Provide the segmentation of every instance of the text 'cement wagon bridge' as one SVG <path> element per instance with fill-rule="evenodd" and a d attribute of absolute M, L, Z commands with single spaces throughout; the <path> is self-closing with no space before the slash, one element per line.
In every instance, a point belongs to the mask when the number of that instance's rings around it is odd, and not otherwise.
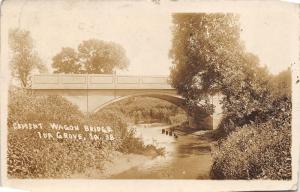
<path fill-rule="evenodd" d="M 175 89 L 169 84 L 168 77 L 164 76 L 138 76 L 124 75 L 102 74 L 46 74 L 42 75 L 35 75 L 31 77 L 32 83 L 31 89 L 37 93 L 43 95 L 61 95 L 71 102 L 75 104 L 84 112 L 95 112 L 108 105 L 126 98 L 140 96 L 157 98 L 168 101 L 184 109 L 185 111 L 184 99 L 178 95 Z M 189 117 L 189 122 L 191 127 L 207 127 L 204 129 L 212 129 L 216 127 L 220 118 L 218 111 L 217 111 L 211 116 L 209 115 L 201 120 L 201 122 L 195 122 L 193 116 L 198 114 L 195 114 Z M 214 104 L 218 103 L 216 100 Z"/>

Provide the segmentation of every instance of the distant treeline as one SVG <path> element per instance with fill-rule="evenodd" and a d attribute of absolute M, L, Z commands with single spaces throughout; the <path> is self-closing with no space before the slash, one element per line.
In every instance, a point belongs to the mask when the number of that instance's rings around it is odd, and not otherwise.
<path fill-rule="evenodd" d="M 120 115 L 128 122 L 136 124 L 141 123 L 151 123 L 156 122 L 172 124 L 179 124 L 187 121 L 186 112 L 181 108 L 175 105 L 170 103 L 170 102 L 155 98 L 147 97 L 131 97 L 133 98 L 128 98 L 115 103 L 108 106 L 101 110 L 98 115 L 96 114 L 94 115 L 98 116 L 108 112 L 109 111 L 114 111 Z"/>

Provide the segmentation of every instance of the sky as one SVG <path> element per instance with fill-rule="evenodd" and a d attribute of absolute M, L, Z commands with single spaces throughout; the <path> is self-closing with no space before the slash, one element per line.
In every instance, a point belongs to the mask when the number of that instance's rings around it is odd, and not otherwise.
<path fill-rule="evenodd" d="M 4 36 L 8 34 L 8 29 L 18 27 L 30 31 L 38 54 L 46 65 L 51 66 L 52 58 L 55 54 L 59 53 L 62 47 L 71 47 L 76 49 L 80 42 L 93 38 L 116 42 L 125 48 L 130 64 L 127 71 L 118 71 L 117 74 L 151 75 L 168 75 L 172 61 L 168 56 L 171 45 L 172 12 L 231 12 L 239 14 L 242 29 L 241 36 L 246 45 L 246 49 L 259 57 L 262 65 L 266 65 L 271 73 L 276 74 L 285 69 L 298 59 L 297 43 L 298 39 L 298 16 L 297 8 L 290 4 L 273 1 L 264 1 L 267 3 L 227 3 L 199 1 L 190 1 L 189 3 L 164 1 L 159 4 L 155 4 L 150 1 L 97 1 L 87 0 L 61 1 L 57 0 L 49 1 L 38 1 L 13 0 L 5 2 L 2 8 L 2 19 L 4 23 L 2 30 Z"/>

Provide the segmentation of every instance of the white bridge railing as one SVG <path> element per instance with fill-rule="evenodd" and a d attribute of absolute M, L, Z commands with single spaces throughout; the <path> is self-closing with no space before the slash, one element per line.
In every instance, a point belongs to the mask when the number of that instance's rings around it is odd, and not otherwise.
<path fill-rule="evenodd" d="M 32 84 L 30 89 L 173 89 L 170 84 L 167 76 L 137 76 L 125 75 L 103 74 L 44 74 L 42 75 L 33 75 L 31 78 Z"/>

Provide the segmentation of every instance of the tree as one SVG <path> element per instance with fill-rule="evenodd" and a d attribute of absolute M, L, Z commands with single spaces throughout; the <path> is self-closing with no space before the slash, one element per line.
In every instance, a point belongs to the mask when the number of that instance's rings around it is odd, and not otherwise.
<path fill-rule="evenodd" d="M 109 73 L 113 73 L 113 69 L 123 69 L 127 68 L 129 62 L 124 49 L 118 44 L 111 42 L 107 42 L 95 39 L 91 39 L 83 42 L 78 46 L 78 52 L 77 52 L 71 48 L 63 48 L 61 52 L 54 56 L 52 65 L 56 73 L 92 73 L 96 74 Z"/>
<path fill-rule="evenodd" d="M 170 52 L 170 56 L 173 60 L 173 65 L 171 68 L 171 75 L 172 85 L 177 89 L 179 93 L 185 97 L 190 110 L 197 110 L 192 107 L 198 105 L 201 101 L 205 100 L 203 107 L 206 108 L 207 112 L 212 112 L 212 106 L 208 105 L 209 95 L 219 91 L 220 89 L 219 80 L 222 75 L 222 70 L 230 60 L 236 59 L 234 52 L 239 51 L 241 47 L 238 41 L 238 27 L 236 24 L 237 18 L 229 14 L 199 14 L 188 13 L 184 14 L 177 14 L 173 15 L 173 21 L 174 25 L 173 30 L 173 46 Z"/>
<path fill-rule="evenodd" d="M 12 53 L 12 57 L 10 61 L 10 66 L 12 77 L 13 77 L 20 81 L 21 87 L 25 88 L 29 86 L 29 78 L 33 71 L 36 69 L 41 72 L 46 71 L 46 67 L 42 64 L 41 60 L 34 49 L 33 41 L 30 35 L 30 32 L 28 31 L 23 30 L 19 29 L 14 29 L 9 32 L 9 45 L 11 49 Z"/>
<path fill-rule="evenodd" d="M 56 73 L 80 73 L 81 66 L 79 62 L 78 54 L 77 53 L 73 48 L 65 47 L 66 48 L 62 48 L 61 52 L 56 55 L 52 58 L 53 63 L 52 65 L 56 70 L 53 72 Z"/>
<path fill-rule="evenodd" d="M 238 16 L 231 14 L 182 13 L 173 15 L 173 46 L 170 52 L 170 56 L 173 60 L 173 64 L 171 68 L 171 83 L 185 99 L 191 111 L 195 111 L 200 104 L 208 113 L 212 113 L 213 107 L 209 101 L 209 96 L 218 93 L 224 96 L 222 101 L 224 116 L 230 116 L 235 125 L 241 125 L 253 120 L 260 115 L 270 107 L 270 92 L 268 84 L 269 80 L 268 72 L 266 68 L 259 67 L 259 60 L 255 55 L 246 52 L 243 43 L 239 37 L 240 30 Z"/>

